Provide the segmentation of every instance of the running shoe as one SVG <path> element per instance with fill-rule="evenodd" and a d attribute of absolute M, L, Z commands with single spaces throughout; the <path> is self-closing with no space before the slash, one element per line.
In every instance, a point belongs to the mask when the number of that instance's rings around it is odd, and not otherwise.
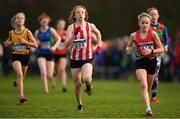
<path fill-rule="evenodd" d="M 44 95 L 47 96 L 49 95 L 49 92 L 44 92 Z"/>
<path fill-rule="evenodd" d="M 17 87 L 17 81 L 15 79 L 13 82 L 13 87 Z"/>
<path fill-rule="evenodd" d="M 151 101 L 155 103 L 159 103 L 160 101 L 157 97 L 153 97 L 152 99 L 151 97 Z"/>
<path fill-rule="evenodd" d="M 78 105 L 77 108 L 78 111 L 82 111 L 83 109 L 83 105 Z"/>
<path fill-rule="evenodd" d="M 146 111 L 145 116 L 153 116 L 153 115 L 152 111 Z"/>
<path fill-rule="evenodd" d="M 86 85 L 85 93 L 86 92 L 90 97 L 92 94 L 92 85 L 90 84 L 91 85 Z"/>
<path fill-rule="evenodd" d="M 63 87 L 62 89 L 62 93 L 63 91 L 64 93 L 67 92 L 67 88 L 65 87 Z"/>
<path fill-rule="evenodd" d="M 19 96 L 19 103 L 22 104 L 27 101 L 29 101 L 23 96 Z"/>

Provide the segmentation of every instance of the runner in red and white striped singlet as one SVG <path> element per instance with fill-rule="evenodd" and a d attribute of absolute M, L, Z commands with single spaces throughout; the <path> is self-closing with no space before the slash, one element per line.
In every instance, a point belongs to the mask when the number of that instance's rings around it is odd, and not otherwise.
<path fill-rule="evenodd" d="M 71 51 L 71 59 L 74 60 L 85 60 L 92 59 L 93 57 L 93 52 L 91 42 L 91 30 L 90 26 L 88 22 L 86 22 L 86 24 L 85 28 L 80 30 L 77 34 L 74 39 L 73 44 Z M 73 24 L 74 32 L 78 30 L 76 29 L 80 28 L 75 24 Z"/>
<path fill-rule="evenodd" d="M 100 54 L 101 35 L 100 31 L 96 28 L 94 24 L 88 22 L 88 15 L 87 11 L 85 7 L 81 5 L 77 5 L 72 9 L 69 20 L 73 23 L 68 27 L 66 37 L 65 43 L 66 47 L 71 46 L 71 50 L 70 63 L 72 75 L 73 78 L 75 83 L 75 92 L 78 105 L 77 108 L 78 110 L 82 110 L 81 90 L 81 80 L 85 83 L 86 87 L 86 91 L 88 95 L 91 95 L 92 83 L 92 76 L 93 64 L 92 66 L 93 60 L 93 52 L 91 44 L 91 35 L 93 32 L 96 36 L 97 42 L 96 54 Z"/>

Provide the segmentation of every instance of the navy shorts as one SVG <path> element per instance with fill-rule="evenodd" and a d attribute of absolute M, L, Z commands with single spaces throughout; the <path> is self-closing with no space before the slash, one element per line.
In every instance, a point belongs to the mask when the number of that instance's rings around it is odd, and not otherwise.
<path fill-rule="evenodd" d="M 53 61 L 53 56 L 54 58 L 53 53 L 50 49 L 38 49 L 36 52 L 38 58 L 42 57 L 46 59 L 48 61 Z"/>
<path fill-rule="evenodd" d="M 87 60 L 70 60 L 70 64 L 71 68 L 79 68 L 83 66 L 84 64 L 88 63 L 92 64 L 93 63 L 93 59 L 89 59 Z"/>
<path fill-rule="evenodd" d="M 136 60 L 135 65 L 135 70 L 140 69 L 144 69 L 148 72 L 146 73 L 149 74 L 154 75 L 156 70 L 157 61 L 155 57 L 151 59 L 147 58 L 143 58 L 138 60 Z"/>
<path fill-rule="evenodd" d="M 22 65 L 23 66 L 28 66 L 29 60 L 29 54 L 24 54 L 26 55 L 20 54 L 12 54 L 12 57 L 11 58 L 12 62 L 16 61 L 20 61 Z"/>
<path fill-rule="evenodd" d="M 53 54 L 38 54 L 37 56 L 38 58 L 42 57 L 46 59 L 48 61 L 53 61 Z"/>

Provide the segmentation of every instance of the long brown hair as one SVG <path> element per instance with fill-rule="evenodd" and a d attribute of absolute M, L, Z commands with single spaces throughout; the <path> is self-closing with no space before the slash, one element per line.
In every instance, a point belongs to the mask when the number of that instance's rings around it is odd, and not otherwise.
<path fill-rule="evenodd" d="M 38 23 L 40 23 L 43 18 L 48 18 L 50 23 L 51 19 L 49 15 L 46 13 L 44 12 L 43 11 L 37 19 Z"/>
<path fill-rule="evenodd" d="M 74 18 L 75 12 L 76 9 L 79 8 L 83 8 L 85 11 L 85 21 L 88 21 L 88 17 L 89 18 L 87 10 L 85 6 L 81 5 L 77 5 L 75 6 L 74 6 L 70 13 L 69 20 L 70 23 L 72 23 L 76 22 L 76 19 Z"/>

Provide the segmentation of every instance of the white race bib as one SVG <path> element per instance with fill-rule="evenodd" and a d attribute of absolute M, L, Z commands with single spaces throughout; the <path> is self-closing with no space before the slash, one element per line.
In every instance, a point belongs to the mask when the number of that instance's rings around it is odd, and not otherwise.
<path fill-rule="evenodd" d="M 57 48 L 60 49 L 65 49 L 65 44 L 64 43 L 60 43 L 59 47 Z"/>
<path fill-rule="evenodd" d="M 16 43 L 17 44 L 14 44 L 13 49 L 16 53 L 17 52 L 25 51 L 27 47 L 26 46 L 24 43 Z"/>
<path fill-rule="evenodd" d="M 75 39 L 73 42 L 73 47 L 76 48 L 86 48 L 87 47 L 86 42 L 86 40 L 84 39 Z"/>
<path fill-rule="evenodd" d="M 40 44 L 40 48 L 45 49 L 49 49 L 50 47 L 50 42 L 49 41 L 47 42 L 41 42 Z"/>
<path fill-rule="evenodd" d="M 144 43 L 141 43 L 139 46 L 141 50 L 146 49 L 154 49 L 154 47 L 153 42 L 148 42 Z"/>

